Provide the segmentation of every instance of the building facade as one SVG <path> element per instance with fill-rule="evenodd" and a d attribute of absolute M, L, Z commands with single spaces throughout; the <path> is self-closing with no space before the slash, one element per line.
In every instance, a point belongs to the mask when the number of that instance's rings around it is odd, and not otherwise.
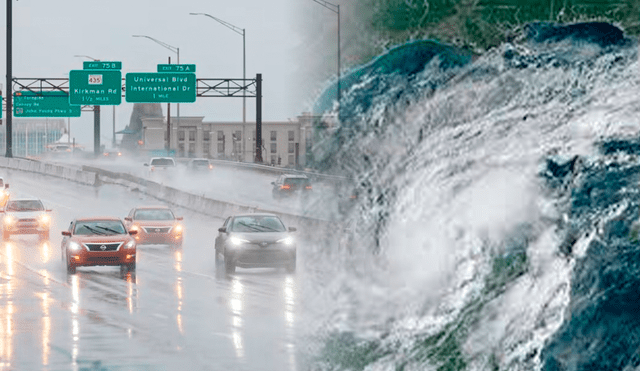
<path fill-rule="evenodd" d="M 36 156 L 48 150 L 47 146 L 59 140 L 68 130 L 68 120 L 61 118 L 12 118 L 12 155 L 16 157 L 23 157 Z M 3 123 L 4 130 L 0 130 L 0 150 L 3 155 L 6 151 L 6 130 L 5 119 Z"/>
<path fill-rule="evenodd" d="M 254 162 L 256 154 L 256 122 L 205 122 L 203 116 L 191 116 L 189 117 L 171 117 L 171 149 L 175 150 L 176 157 L 198 157 L 246 162 Z M 294 120 L 273 122 L 269 121 L 262 122 L 262 143 L 261 147 L 263 162 L 269 164 L 282 167 L 300 167 L 305 165 L 305 156 L 310 130 L 311 121 L 304 115 Z M 152 118 L 142 118 L 142 149 L 150 151 L 164 149 L 167 139 L 167 125 L 166 118 L 156 117 Z"/>

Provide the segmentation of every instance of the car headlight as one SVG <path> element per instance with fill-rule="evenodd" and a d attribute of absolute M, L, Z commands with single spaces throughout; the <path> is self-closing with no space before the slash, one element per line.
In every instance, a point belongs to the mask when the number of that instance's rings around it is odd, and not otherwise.
<path fill-rule="evenodd" d="M 48 224 L 51 220 L 51 217 L 47 214 L 41 214 L 39 218 L 40 222 L 44 224 Z"/>
<path fill-rule="evenodd" d="M 289 236 L 282 239 L 276 241 L 277 243 L 281 243 L 287 246 L 291 246 L 294 244 L 294 240 L 293 237 Z"/>
<path fill-rule="evenodd" d="M 69 250 L 75 252 L 79 251 L 81 248 L 80 244 L 76 242 L 72 241 L 68 243 L 68 246 Z"/>
<path fill-rule="evenodd" d="M 4 223 L 9 225 L 14 224 L 16 220 L 14 216 L 12 215 L 6 215 L 3 220 L 4 220 Z"/>
<path fill-rule="evenodd" d="M 174 232 L 177 233 L 181 233 L 183 230 L 183 226 L 181 224 L 177 224 L 173 229 Z"/>
<path fill-rule="evenodd" d="M 131 249 L 135 248 L 136 245 L 134 240 L 130 240 L 132 241 L 127 242 L 124 247 L 126 249 Z"/>
<path fill-rule="evenodd" d="M 250 241 L 236 237 L 230 237 L 229 242 L 234 246 L 240 246 L 244 244 L 244 243 L 248 243 Z"/>
<path fill-rule="evenodd" d="M 130 229 L 136 231 L 140 232 L 138 231 L 140 231 L 140 227 L 138 225 L 134 224 L 135 225 L 132 225 Z"/>

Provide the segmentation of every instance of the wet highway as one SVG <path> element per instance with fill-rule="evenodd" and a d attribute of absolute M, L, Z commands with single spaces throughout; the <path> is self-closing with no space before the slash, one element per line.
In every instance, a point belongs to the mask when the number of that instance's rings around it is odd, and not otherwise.
<path fill-rule="evenodd" d="M 163 204 L 157 200 L 114 185 L 89 187 L 46 176 L 3 170 L 3 175 L 13 194 L 38 196 L 52 212 L 53 220 L 50 241 L 41 242 L 36 236 L 14 236 L 0 246 L 0 370 L 79 370 L 86 369 L 113 370 L 300 370 L 297 335 L 301 327 L 299 282 L 304 275 L 304 253 L 298 248 L 298 272 L 290 274 L 274 269 L 238 269 L 234 275 L 226 275 L 222 266 L 216 267 L 213 254 L 213 242 L 223 217 L 210 217 L 172 206 L 177 215 L 184 217 L 185 237 L 183 249 L 176 249 L 166 246 L 138 246 L 137 271 L 121 273 L 119 267 L 79 267 L 76 275 L 68 275 L 61 260 L 61 232 L 74 217 L 108 215 L 123 217 L 135 206 Z"/>

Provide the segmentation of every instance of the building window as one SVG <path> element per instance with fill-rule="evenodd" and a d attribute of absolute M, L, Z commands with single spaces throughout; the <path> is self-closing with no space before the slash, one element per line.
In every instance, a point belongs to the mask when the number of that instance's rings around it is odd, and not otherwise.
<path fill-rule="evenodd" d="M 294 157 L 293 155 L 289 155 L 288 158 L 288 165 L 295 165 L 294 161 Z"/>
<path fill-rule="evenodd" d="M 241 131 L 235 131 L 234 136 L 234 140 L 239 141 L 243 140 L 242 139 Z"/>
<path fill-rule="evenodd" d="M 237 156 L 238 155 L 241 153 L 241 143 L 237 142 L 235 142 L 233 144 L 234 152 Z"/>
<path fill-rule="evenodd" d="M 224 153 L 224 142 L 219 142 L 217 146 L 217 152 L 220 153 Z"/>
<path fill-rule="evenodd" d="M 203 131 L 203 141 L 209 141 L 210 139 L 210 131 Z"/>
<path fill-rule="evenodd" d="M 276 141 L 277 139 L 277 133 L 276 131 L 272 131 L 270 132 L 271 140 L 272 141 Z"/>
<path fill-rule="evenodd" d="M 222 131 L 218 131 L 217 134 L 218 141 L 223 141 L 224 139 L 224 132 Z"/>
<path fill-rule="evenodd" d="M 277 153 L 277 144 L 275 143 L 271 143 L 270 146 L 270 153 Z"/>
<path fill-rule="evenodd" d="M 271 157 L 271 164 L 274 165 L 276 164 L 276 157 L 277 156 L 273 155 Z"/>
<path fill-rule="evenodd" d="M 192 155 L 195 153 L 195 143 L 190 143 L 189 146 L 189 154 Z"/>
<path fill-rule="evenodd" d="M 184 130 L 180 130 L 178 133 L 178 140 L 180 141 L 184 141 L 185 139 L 185 132 Z"/>
<path fill-rule="evenodd" d="M 294 153 L 295 144 L 293 143 L 288 143 L 288 153 Z"/>
<path fill-rule="evenodd" d="M 184 153 L 185 147 L 184 143 L 180 143 L 179 146 L 179 153 Z"/>
<path fill-rule="evenodd" d="M 196 131 L 194 130 L 190 130 L 189 133 L 189 141 L 195 141 L 196 139 Z"/>
<path fill-rule="evenodd" d="M 205 144 L 207 145 L 203 145 L 203 152 L 205 155 L 205 157 L 208 157 L 210 150 L 209 144 Z"/>
<path fill-rule="evenodd" d="M 290 141 L 294 141 L 294 132 L 295 131 L 291 130 L 289 131 L 288 132 L 288 140 Z"/>

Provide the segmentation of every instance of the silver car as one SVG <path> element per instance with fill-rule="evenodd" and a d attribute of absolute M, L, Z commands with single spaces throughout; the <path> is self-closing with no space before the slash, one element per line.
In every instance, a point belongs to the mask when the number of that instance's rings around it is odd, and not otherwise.
<path fill-rule="evenodd" d="M 36 198 L 20 198 L 16 199 L 10 199 L 2 210 L 2 235 L 4 240 L 9 239 L 12 234 L 36 234 L 43 239 L 49 239 L 49 234 L 51 223 L 51 210 L 45 209 L 42 201 Z"/>
<path fill-rule="evenodd" d="M 256 267 L 284 267 L 289 272 L 295 272 L 296 266 L 296 254 L 297 242 L 293 232 L 297 229 L 292 227 L 287 228 L 278 216 L 274 214 L 261 213 L 259 214 L 245 214 L 228 217 L 222 227 L 218 229 L 219 234 L 215 241 L 215 256 L 217 263 L 220 257 L 224 257 L 224 264 L 226 273 L 233 273 L 237 267 L 247 268 Z"/>

